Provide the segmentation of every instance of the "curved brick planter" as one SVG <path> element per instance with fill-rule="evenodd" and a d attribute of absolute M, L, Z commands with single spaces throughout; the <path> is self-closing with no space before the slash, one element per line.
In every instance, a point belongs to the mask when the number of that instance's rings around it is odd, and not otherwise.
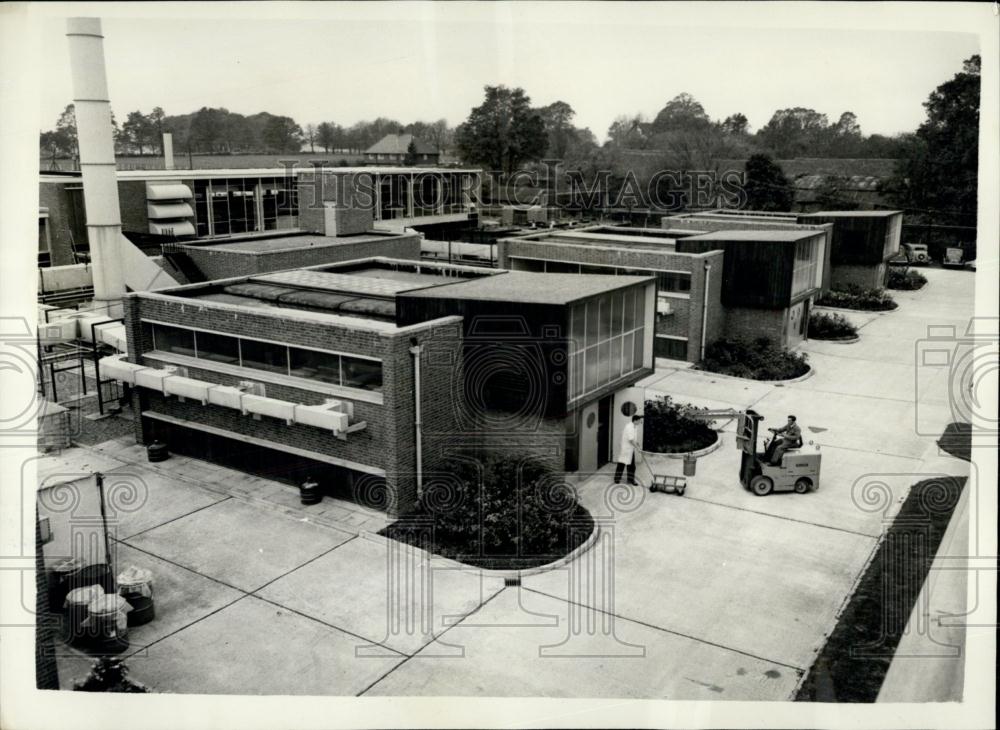
<path fill-rule="evenodd" d="M 790 384 L 800 382 L 812 377 L 814 370 L 810 364 L 806 373 L 795 378 L 780 380 L 760 380 L 735 376 L 704 370 L 695 370 L 695 372 L 699 372 L 711 377 L 723 378 L 757 383 L 783 385 L 784 384 Z"/>
<path fill-rule="evenodd" d="M 716 431 L 716 439 L 714 443 L 708 446 L 698 450 L 687 452 L 676 452 L 666 453 L 645 451 L 641 451 L 642 457 L 649 460 L 651 465 L 654 466 L 659 463 L 666 464 L 671 460 L 675 461 L 687 457 L 699 458 L 713 452 L 721 447 L 722 443 L 722 439 Z"/>
<path fill-rule="evenodd" d="M 491 569 L 479 567 L 439 555 L 430 551 L 426 551 L 437 561 L 443 562 L 457 569 L 471 571 L 477 571 L 488 577 L 493 577 L 506 579 L 517 579 L 550 571 L 562 567 L 593 548 L 600 536 L 602 530 L 599 523 L 595 518 L 594 528 L 585 542 L 566 555 L 550 563 L 523 569 Z M 362 533 L 360 537 L 376 540 L 390 540 L 394 539 L 371 533 Z M 423 549 L 412 546 L 416 549 Z"/>
<path fill-rule="evenodd" d="M 830 311 L 851 313 L 858 314 L 870 314 L 881 315 L 888 314 L 899 309 L 898 302 L 897 306 L 893 309 L 876 310 L 866 309 L 859 309 L 843 307 L 838 307 L 826 305 L 814 305 L 811 311 Z"/>
<path fill-rule="evenodd" d="M 814 373 L 812 366 L 809 366 L 807 372 L 802 375 L 792 379 L 776 380 L 766 380 L 754 381 L 757 382 L 778 385 L 792 384 L 804 381 L 811 377 Z"/>
<path fill-rule="evenodd" d="M 836 344 L 852 344 L 858 342 L 861 336 L 857 335 L 856 336 L 844 338 L 809 338 L 815 342 L 826 342 Z"/>

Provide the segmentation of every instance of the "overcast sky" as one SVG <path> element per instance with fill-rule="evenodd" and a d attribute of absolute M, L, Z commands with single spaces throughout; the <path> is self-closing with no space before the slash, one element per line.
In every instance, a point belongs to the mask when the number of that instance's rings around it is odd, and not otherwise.
<path fill-rule="evenodd" d="M 394 5 L 361 5 L 337 19 L 103 18 L 111 102 L 120 123 L 129 111 L 163 107 L 168 114 L 186 113 L 208 105 L 246 114 L 261 111 L 289 115 L 302 125 L 330 120 L 345 125 L 382 115 L 406 122 L 442 118 L 457 126 L 481 100 L 484 84 L 523 86 L 536 106 L 563 99 L 577 111 L 576 125 L 589 127 L 602 142 L 610 122 L 619 114 L 641 112 L 651 117 L 677 93 L 688 92 L 701 102 L 713 120 L 742 111 L 755 131 L 766 123 L 775 109 L 804 106 L 826 114 L 833 122 L 845 110 L 856 112 L 864 133 L 892 134 L 915 129 L 924 118 L 923 103 L 932 89 L 960 70 L 962 61 L 979 50 L 974 36 L 957 33 L 754 28 L 723 28 L 710 16 L 686 15 L 686 26 L 674 25 L 671 5 L 503 5 L 442 3 L 414 12 L 393 12 Z M 50 128 L 72 96 L 64 20 L 48 18 L 39 24 L 43 128 Z"/>

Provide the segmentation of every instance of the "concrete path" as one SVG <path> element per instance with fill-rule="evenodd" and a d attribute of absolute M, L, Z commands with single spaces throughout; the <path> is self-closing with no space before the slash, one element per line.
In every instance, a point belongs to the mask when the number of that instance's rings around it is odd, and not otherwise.
<path fill-rule="evenodd" d="M 52 517 L 58 541 L 47 546 L 47 558 L 69 547 L 63 534 L 83 529 L 94 504 L 88 469 L 103 468 L 113 481 L 145 488 L 141 509 L 116 511 L 116 561 L 151 568 L 156 576 L 157 619 L 132 633 L 132 675 L 160 691 L 364 695 L 463 695 L 787 700 L 792 697 L 910 485 L 931 474 L 967 474 L 968 465 L 939 453 L 934 441 L 951 417 L 947 366 L 917 367 L 917 345 L 933 322 L 964 327 L 972 311 L 971 275 L 930 269 L 928 291 L 898 295 L 900 310 L 882 315 L 859 315 L 863 338 L 852 346 L 810 342 L 804 346 L 817 373 L 803 382 L 783 386 L 728 379 L 686 369 L 659 371 L 645 382 L 649 389 L 702 405 L 754 406 L 773 424 L 793 412 L 824 453 L 820 490 L 806 495 L 752 496 L 739 485 L 732 423 L 722 435 L 722 447 L 699 461 L 685 498 L 611 486 L 607 468 L 578 486 L 580 497 L 602 526 L 596 547 L 565 566 L 506 586 L 500 579 L 374 535 L 385 519 L 352 505 L 326 500 L 321 511 L 299 506 L 295 489 L 180 457 L 149 465 L 142 450 L 122 439 L 40 462 L 40 473 L 49 485 L 62 480 L 83 495 L 77 511 L 67 510 L 52 487 L 40 493 L 41 510 Z M 82 655 L 67 649 L 60 660 L 64 687 L 86 670 Z"/>

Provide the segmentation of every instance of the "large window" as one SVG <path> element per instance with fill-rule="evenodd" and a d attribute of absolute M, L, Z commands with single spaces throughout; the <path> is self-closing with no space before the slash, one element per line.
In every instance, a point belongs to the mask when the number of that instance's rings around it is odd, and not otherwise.
<path fill-rule="evenodd" d="M 633 288 L 610 293 L 573 306 L 570 313 L 570 330 L 571 334 L 569 372 L 569 400 L 581 397 L 643 367 L 643 351 L 645 340 L 645 291 Z"/>
<path fill-rule="evenodd" d="M 296 181 L 291 177 L 236 177 L 230 178 L 194 179 L 194 199 L 198 237 L 220 237 L 255 232 L 292 229 L 298 225 Z"/>
<path fill-rule="evenodd" d="M 793 297 L 820 285 L 819 237 L 803 240 L 796 242 L 791 296 Z"/>
<path fill-rule="evenodd" d="M 203 331 L 194 331 L 178 327 L 156 324 L 152 326 L 155 350 L 177 354 L 346 387 L 377 391 L 382 390 L 382 364 L 379 360 L 337 353 L 326 352 Z"/>
<path fill-rule="evenodd" d="M 239 343 L 238 338 L 206 332 L 199 332 L 197 335 L 198 357 L 220 362 L 238 365 L 240 360 Z"/>
<path fill-rule="evenodd" d="M 192 357 L 196 356 L 193 332 L 185 329 L 165 326 L 155 326 L 154 331 L 154 348 L 163 351 Z"/>
<path fill-rule="evenodd" d="M 243 366 L 273 372 L 288 374 L 289 370 L 288 363 L 288 346 L 246 339 L 242 339 L 241 344 L 241 354 Z"/>
<path fill-rule="evenodd" d="M 685 338 L 658 336 L 654 338 L 654 355 L 659 358 L 664 358 L 678 360 L 686 360 L 687 354 L 688 340 Z"/>

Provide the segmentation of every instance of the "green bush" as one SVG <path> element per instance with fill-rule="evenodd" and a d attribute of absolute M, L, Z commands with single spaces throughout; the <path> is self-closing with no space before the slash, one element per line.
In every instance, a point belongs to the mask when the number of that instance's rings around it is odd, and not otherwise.
<path fill-rule="evenodd" d="M 889 272 L 887 280 L 887 286 L 889 289 L 913 291 L 922 288 L 927 282 L 926 277 L 921 273 L 912 269 L 904 271 L 893 267 Z"/>
<path fill-rule="evenodd" d="M 737 339 L 721 339 L 706 347 L 704 359 L 695 367 L 699 369 L 722 374 L 758 380 L 783 380 L 795 378 L 805 374 L 809 368 L 807 354 L 792 352 L 777 346 L 769 338 L 758 338 L 753 340 Z"/>
<path fill-rule="evenodd" d="M 898 306 L 889 294 L 882 289 L 865 289 L 852 284 L 842 289 L 829 291 L 820 298 L 817 304 L 821 306 L 826 306 L 867 311 L 887 311 L 894 310 Z"/>
<path fill-rule="evenodd" d="M 821 340 L 830 340 L 847 339 L 857 336 L 857 328 L 846 319 L 842 314 L 836 313 L 812 312 L 809 321 L 808 334 L 810 338 Z"/>
<path fill-rule="evenodd" d="M 440 473 L 448 475 L 426 484 L 416 511 L 383 529 L 380 534 L 429 549 L 447 557 L 477 566 L 498 569 L 525 568 L 548 563 L 567 554 L 584 542 L 594 529 L 594 522 L 588 511 L 577 502 L 575 490 L 537 460 L 507 454 L 455 460 Z"/>
<path fill-rule="evenodd" d="M 718 436 L 711 426 L 712 422 L 696 418 L 694 414 L 704 410 L 685 403 L 676 403 L 668 395 L 645 401 L 643 425 L 643 450 L 658 453 L 677 453 L 695 451 L 710 446 L 717 440 Z"/>

